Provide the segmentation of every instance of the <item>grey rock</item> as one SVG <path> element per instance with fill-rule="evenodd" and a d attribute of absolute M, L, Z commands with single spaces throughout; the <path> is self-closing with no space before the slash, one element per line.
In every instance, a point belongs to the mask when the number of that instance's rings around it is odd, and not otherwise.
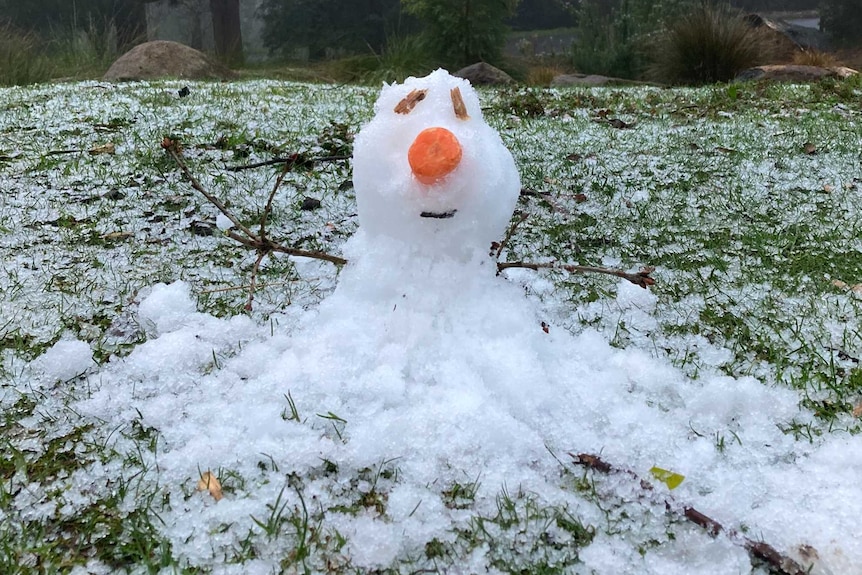
<path fill-rule="evenodd" d="M 508 85 L 515 84 L 514 79 L 505 72 L 491 65 L 484 62 L 480 62 L 463 68 L 452 74 L 455 76 L 468 79 L 473 86 L 488 85 Z"/>
<path fill-rule="evenodd" d="M 210 59 L 206 54 L 177 42 L 160 40 L 140 44 L 118 58 L 104 75 L 103 80 L 113 82 L 156 79 L 160 78 L 177 78 L 199 80 L 226 80 L 236 78 L 235 74 L 223 66 Z"/>
<path fill-rule="evenodd" d="M 823 67 L 804 65 L 789 65 L 764 65 L 746 69 L 737 75 L 736 80 L 744 81 L 753 80 L 767 80 L 785 82 L 804 82 L 817 81 L 826 78 L 846 79 L 859 73 L 855 70 L 844 67 Z"/>

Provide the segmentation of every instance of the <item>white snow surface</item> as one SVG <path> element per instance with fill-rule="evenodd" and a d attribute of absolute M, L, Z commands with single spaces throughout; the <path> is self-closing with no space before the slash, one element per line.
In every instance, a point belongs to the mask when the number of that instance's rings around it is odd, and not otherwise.
<path fill-rule="evenodd" d="M 347 246 L 354 262 L 343 271 L 336 292 L 306 316 L 292 334 L 272 334 L 243 317 L 220 319 L 196 312 L 186 284 L 156 285 L 140 306 L 159 334 L 89 379 L 100 389 L 75 409 L 117 425 L 143 417 L 141 424 L 159 429 L 163 440 L 157 461 L 161 480 L 179 502 L 202 469 L 230 469 L 254 482 L 260 460 L 273 460 L 282 473 L 311 475 L 324 459 L 346 469 L 378 468 L 389 461 L 399 470 L 383 516 L 332 514 L 328 522 L 349 540 L 348 553 L 355 567 L 374 569 L 419 552 L 433 537 L 446 540 L 459 512 L 444 506 L 442 491 L 453 482 L 480 481 L 479 506 L 491 506 L 501 488 L 524 490 L 551 504 L 564 504 L 588 524 L 602 521 L 598 511 L 560 480 L 560 464 L 550 452 L 567 461 L 566 453 L 600 453 L 607 462 L 623 462 L 645 478 L 654 464 L 687 477 L 673 496 L 738 530 L 741 526 L 791 555 L 802 544 L 819 551 L 821 573 L 852 573 L 862 562 L 862 505 L 858 497 L 858 479 L 862 473 L 862 442 L 859 437 L 836 437 L 811 445 L 797 443 L 778 429 L 798 412 L 796 394 L 751 379 L 709 376 L 693 382 L 665 362 L 639 351 L 613 349 L 599 334 L 588 331 L 576 336 L 554 327 L 544 334 L 531 303 L 485 261 L 427 260 L 395 240 L 370 240 L 360 231 Z M 586 568 L 599 573 L 740 573 L 752 570 L 743 548 L 692 528 L 641 557 L 624 539 L 598 536 L 582 556 Z M 249 516 L 263 516 L 282 486 L 262 480 L 258 491 L 214 503 L 199 494 L 161 515 L 175 550 L 193 564 L 209 564 L 232 539 L 211 535 L 220 524 L 234 523 L 238 534 L 252 527 Z M 332 494 L 313 481 L 306 487 L 323 506 Z M 652 528 L 661 530 L 663 508 L 653 500 L 634 504 L 655 507 Z M 284 420 L 289 391 L 303 422 Z M 715 448 L 716 433 L 728 437 L 723 453 Z M 621 489 L 638 499 L 624 478 Z M 322 418 L 333 413 L 346 423 Z M 659 502 L 667 490 L 659 483 Z"/>
<path fill-rule="evenodd" d="M 712 538 L 694 526 L 668 526 L 664 501 L 672 497 L 671 507 L 692 506 L 734 529 L 794 556 L 806 545 L 818 550 L 813 573 L 862 573 L 862 437 L 833 435 L 797 443 L 779 427 L 799 416 L 797 393 L 756 380 L 705 373 L 695 380 L 645 350 L 612 348 L 603 336 L 588 329 L 577 335 L 552 325 L 545 334 L 536 308 L 517 285 L 500 276 L 479 245 L 499 233 L 510 198 L 490 209 L 492 222 L 482 223 L 467 243 L 476 250 L 429 250 L 429 241 L 451 246 L 463 239 L 462 219 L 421 221 L 402 192 L 397 168 L 362 155 L 372 148 L 383 159 L 410 138 L 377 145 L 380 130 L 393 125 L 376 119 L 357 138 L 356 186 L 360 204 L 360 230 L 343 248 L 350 262 L 341 273 L 336 291 L 289 329 L 260 326 L 243 316 L 221 319 L 196 311 L 188 284 L 155 284 L 139 304 L 138 317 L 151 339 L 87 377 L 93 394 L 74 408 L 112 427 L 136 421 L 160 431 L 160 446 L 152 462 L 172 504 L 158 512 L 174 552 L 190 565 L 215 565 L 216 572 L 239 572 L 218 564 L 248 531 L 261 531 L 251 517 L 265 518 L 280 496 L 293 508 L 302 503 L 326 510 L 341 502 L 349 480 L 367 469 L 397 469 L 396 479 L 354 488 L 385 490 L 384 511 L 326 512 L 325 526 L 346 537 L 345 558 L 358 570 L 382 568 L 423 553 L 430 540 L 454 541 L 454 528 L 466 526 L 470 514 L 446 502 L 447 488 L 478 481 L 475 511 L 492 515 L 500 491 L 529 493 L 544 505 L 561 506 L 598 534 L 580 554 L 582 573 L 752 573 L 746 550 L 726 536 Z M 686 476 L 672 495 L 659 481 L 653 495 L 640 491 L 635 480 L 624 474 L 601 479 L 600 491 L 616 494 L 625 516 L 613 511 L 619 536 L 606 535 L 607 513 L 572 485 L 568 453 L 591 453 L 647 479 L 654 465 Z M 61 340 L 39 360 L 49 378 L 69 377 L 90 366 L 88 345 Z M 617 299 L 623 319 L 645 322 L 656 300 L 651 293 L 621 281 Z M 245 484 L 217 502 L 193 488 L 202 470 L 242 477 Z M 438 107 L 435 90 L 454 81 L 438 73 L 428 99 L 402 123 L 421 121 L 422 105 Z M 386 112 L 415 82 L 385 88 L 377 110 Z M 249 562 L 241 572 L 277 571 L 278 553 Z M 461 568 L 465 572 L 493 571 L 482 547 Z M 478 134 L 486 129 L 470 86 L 462 90 Z M 507 151 L 487 158 L 491 173 L 510 163 Z M 286 488 L 285 475 L 303 477 L 303 490 Z M 325 461 L 338 466 L 335 480 L 320 471 Z M 287 394 L 294 402 L 300 421 L 291 420 Z"/>

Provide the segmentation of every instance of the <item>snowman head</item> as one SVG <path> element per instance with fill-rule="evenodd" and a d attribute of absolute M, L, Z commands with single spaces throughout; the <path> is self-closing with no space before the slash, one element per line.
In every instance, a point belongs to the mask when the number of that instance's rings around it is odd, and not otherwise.
<path fill-rule="evenodd" d="M 467 80 L 454 77 L 444 70 L 438 70 L 423 78 L 408 78 L 404 83 L 384 86 L 375 106 L 375 116 L 355 137 L 353 178 L 357 199 L 360 228 L 371 238 L 382 235 L 397 239 L 428 252 L 443 255 L 469 256 L 479 250 L 487 253 L 492 241 L 501 239 L 512 214 L 520 189 L 520 180 L 513 158 L 495 131 L 484 121 L 477 95 Z"/>

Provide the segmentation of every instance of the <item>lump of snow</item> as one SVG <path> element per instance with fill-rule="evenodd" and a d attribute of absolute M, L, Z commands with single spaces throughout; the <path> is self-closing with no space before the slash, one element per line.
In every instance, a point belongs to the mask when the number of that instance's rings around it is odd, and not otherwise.
<path fill-rule="evenodd" d="M 42 372 L 48 381 L 67 381 L 85 372 L 95 365 L 90 347 L 87 343 L 77 340 L 60 340 L 36 359 L 33 365 L 38 370 Z"/>
<path fill-rule="evenodd" d="M 175 282 L 171 284 L 158 283 L 153 286 L 149 295 L 139 304 L 138 317 L 144 328 L 155 328 L 157 333 L 164 333 L 175 330 L 182 326 L 191 314 L 196 313 L 195 304 L 192 298 L 188 284 L 181 282 Z"/>

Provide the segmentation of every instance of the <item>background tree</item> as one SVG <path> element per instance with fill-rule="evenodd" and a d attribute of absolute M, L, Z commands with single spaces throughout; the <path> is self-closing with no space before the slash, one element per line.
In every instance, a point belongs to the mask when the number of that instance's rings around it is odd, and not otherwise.
<path fill-rule="evenodd" d="M 402 5 L 407 12 L 416 16 L 424 25 L 424 33 L 430 49 L 448 66 L 455 68 L 481 61 L 493 62 L 499 60 L 508 29 L 506 21 L 514 15 L 518 4 L 518 0 L 402 0 Z"/>
<path fill-rule="evenodd" d="M 515 13 L 508 23 L 514 30 L 522 30 L 526 31 L 570 27 L 574 26 L 576 22 L 573 12 L 564 0 L 520 0 Z"/>
<path fill-rule="evenodd" d="M 104 42 L 110 37 L 114 37 L 115 46 L 110 47 L 112 51 L 123 50 L 134 45 L 146 32 L 146 22 L 144 4 L 138 0 L 36 0 L 0 0 L 0 21 L 5 21 L 19 28 L 37 33 L 44 38 L 54 38 L 79 32 L 84 32 L 94 40 Z"/>
<path fill-rule="evenodd" d="M 402 18 L 399 0 L 264 0 L 262 7 L 265 22 L 264 43 L 272 51 L 288 55 L 297 50 L 307 50 L 310 59 L 319 59 L 334 53 L 353 53 L 382 52 L 389 37 L 415 29 L 412 19 Z"/>
<path fill-rule="evenodd" d="M 240 13 L 240 0 L 210 0 L 214 45 L 216 56 L 228 64 L 233 65 L 242 64 L 244 60 Z"/>
<path fill-rule="evenodd" d="M 572 6 L 576 12 L 578 23 L 577 39 L 573 47 L 573 63 L 577 71 L 629 78 L 640 77 L 644 67 L 644 48 L 652 35 L 658 32 L 668 22 L 689 10 L 693 6 L 700 4 L 702 0 L 581 0 Z"/>
<path fill-rule="evenodd" d="M 862 45 L 862 0 L 820 0 L 820 29 L 827 33 L 835 45 L 845 47 Z"/>

